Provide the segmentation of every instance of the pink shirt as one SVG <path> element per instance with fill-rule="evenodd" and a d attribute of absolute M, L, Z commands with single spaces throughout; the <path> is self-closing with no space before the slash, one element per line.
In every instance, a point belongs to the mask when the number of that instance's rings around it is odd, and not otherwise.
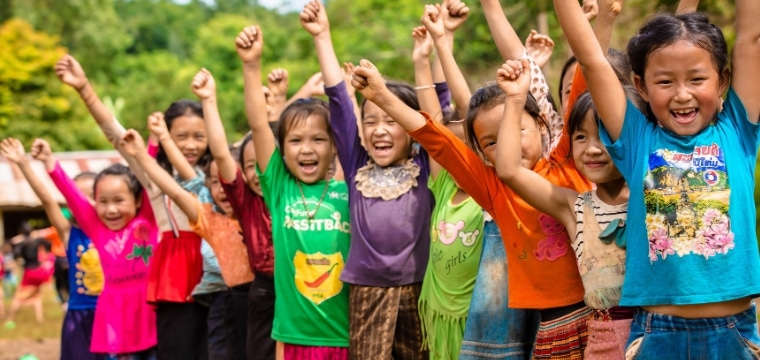
<path fill-rule="evenodd" d="M 75 218 L 85 233 L 93 242 L 99 254 L 105 280 L 104 287 L 97 303 L 90 350 L 96 353 L 105 353 L 120 354 L 137 352 L 151 348 L 157 344 L 155 311 L 146 301 L 149 264 L 157 243 L 159 233 L 147 191 L 142 192 L 142 205 L 133 219 L 123 228 L 117 231 L 110 230 L 99 220 L 95 208 L 79 190 L 57 163 L 55 168 L 50 174 L 51 178 L 65 198 Z"/>

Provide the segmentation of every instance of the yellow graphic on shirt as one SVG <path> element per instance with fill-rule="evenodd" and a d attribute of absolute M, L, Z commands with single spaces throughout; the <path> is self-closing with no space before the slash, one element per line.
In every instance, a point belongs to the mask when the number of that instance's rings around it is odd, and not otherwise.
<path fill-rule="evenodd" d="M 295 283 L 298 290 L 303 296 L 317 305 L 339 294 L 343 288 L 343 284 L 339 277 L 344 267 L 344 261 L 341 252 L 325 255 L 319 252 L 312 254 L 306 254 L 298 250 L 293 261 L 295 272 Z"/>
<path fill-rule="evenodd" d="M 98 252 L 91 243 L 85 251 L 81 245 L 77 250 L 80 255 L 80 260 L 78 264 L 76 264 L 76 279 L 77 291 L 79 294 L 90 295 L 99 295 L 103 288 L 104 278 Z"/>

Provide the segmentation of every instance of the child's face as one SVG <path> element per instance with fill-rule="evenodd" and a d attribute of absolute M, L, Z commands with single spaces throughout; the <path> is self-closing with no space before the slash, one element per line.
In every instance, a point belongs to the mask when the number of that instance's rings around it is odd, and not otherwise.
<path fill-rule="evenodd" d="M 612 161 L 605 147 L 600 140 L 599 136 L 597 123 L 591 110 L 585 115 L 580 128 L 571 135 L 572 147 L 572 155 L 577 169 L 590 181 L 596 184 L 603 184 L 615 180 L 620 179 L 622 176 L 615 165 Z"/>
<path fill-rule="evenodd" d="M 305 119 L 291 126 L 284 138 L 282 150 L 286 166 L 293 175 L 302 182 L 309 184 L 314 183 L 325 178 L 334 154 L 334 146 L 326 125 L 326 119 L 316 115 L 310 115 Z"/>
<path fill-rule="evenodd" d="M 499 127 L 503 117 L 504 109 L 504 105 L 500 104 L 490 109 L 480 111 L 473 123 L 473 129 L 479 145 L 489 163 L 495 164 L 496 148 L 496 143 L 498 139 Z M 537 125 L 536 120 L 531 117 L 527 112 L 523 111 L 521 119 L 521 144 L 522 158 L 521 165 L 525 168 L 532 169 L 542 155 L 542 142 L 541 135 L 544 130 Z"/>
<path fill-rule="evenodd" d="M 94 198 L 93 194 L 93 190 L 94 178 L 90 177 L 85 177 L 75 181 L 75 184 L 79 191 L 86 196 L 92 202 Z"/>
<path fill-rule="evenodd" d="M 720 103 L 720 97 L 725 89 L 726 82 L 720 80 L 727 75 L 719 73 L 708 51 L 698 47 L 687 41 L 681 40 L 650 53 L 646 66 L 643 80 L 636 75 L 634 82 L 641 97 L 648 102 L 659 124 L 678 135 L 693 135 L 707 127 L 716 116 Z"/>
<path fill-rule="evenodd" d="M 225 214 L 229 215 L 233 215 L 233 210 L 222 187 L 220 180 L 218 175 L 219 173 L 216 161 L 212 161 L 209 167 L 209 175 L 206 179 L 206 185 L 209 189 L 212 198 L 214 202 Z"/>
<path fill-rule="evenodd" d="M 249 187 L 253 192 L 259 196 L 263 196 L 263 194 L 258 176 L 256 172 L 256 158 L 255 149 L 253 141 L 249 141 L 246 145 L 243 150 L 243 158 L 242 156 L 243 164 L 243 173 L 247 183 Z"/>
<path fill-rule="evenodd" d="M 122 230 L 135 216 L 138 208 L 141 204 L 141 199 L 136 199 L 130 190 L 126 178 L 121 175 L 106 175 L 99 179 L 95 193 L 95 207 L 98 217 L 108 229 L 115 231 Z"/>
<path fill-rule="evenodd" d="M 568 108 L 568 103 L 569 95 L 571 91 L 573 81 L 577 67 L 577 62 L 568 67 L 566 72 L 561 80 L 562 84 L 562 92 L 560 95 L 561 106 L 563 113 L 567 113 L 571 110 Z"/>
<path fill-rule="evenodd" d="M 411 138 L 402 127 L 395 122 L 388 114 L 379 107 L 370 101 L 366 101 L 364 107 L 364 116 L 362 120 L 362 130 L 366 145 L 369 155 L 376 164 L 382 167 L 403 163 L 409 157 L 411 149 Z"/>
<path fill-rule="evenodd" d="M 169 132 L 174 142 L 191 165 L 195 166 L 206 151 L 208 144 L 206 133 L 205 120 L 195 115 L 192 114 L 188 115 L 183 115 L 174 119 Z"/>

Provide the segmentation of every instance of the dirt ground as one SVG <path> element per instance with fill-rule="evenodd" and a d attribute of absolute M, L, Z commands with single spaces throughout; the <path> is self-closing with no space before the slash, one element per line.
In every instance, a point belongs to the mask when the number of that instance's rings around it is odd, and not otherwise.
<path fill-rule="evenodd" d="M 55 338 L 49 339 L 0 339 L 0 360 L 16 360 L 25 354 L 33 354 L 40 360 L 54 360 L 59 358 L 60 348 L 59 339 Z"/>

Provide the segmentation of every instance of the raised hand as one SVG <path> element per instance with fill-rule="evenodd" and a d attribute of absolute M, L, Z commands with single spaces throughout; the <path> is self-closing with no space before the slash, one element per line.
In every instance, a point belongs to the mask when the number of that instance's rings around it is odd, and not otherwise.
<path fill-rule="evenodd" d="M 39 161 L 46 162 L 52 157 L 52 152 L 51 148 L 49 144 L 46 140 L 40 138 L 36 138 L 31 147 L 30 152 L 31 156 L 35 159 Z"/>
<path fill-rule="evenodd" d="M 551 38 L 547 35 L 539 34 L 536 30 L 532 30 L 525 41 L 525 47 L 528 53 L 539 66 L 542 67 L 549 61 L 553 52 L 555 44 Z"/>
<path fill-rule="evenodd" d="M 355 65 L 351 62 L 343 62 L 343 70 L 344 80 L 349 96 L 355 96 L 356 89 L 351 85 L 352 76 L 355 70 Z"/>
<path fill-rule="evenodd" d="M 352 86 L 364 96 L 367 100 L 374 101 L 380 93 L 387 90 L 384 79 L 377 68 L 368 60 L 362 59 L 356 68 L 352 77 Z"/>
<path fill-rule="evenodd" d="M 622 10 L 623 4 L 623 0 L 604 0 L 603 4 L 603 8 L 599 10 L 603 11 L 614 17 L 618 16 Z"/>
<path fill-rule="evenodd" d="M 444 0 L 442 4 L 441 3 L 442 10 L 441 14 L 446 32 L 453 33 L 468 19 L 470 9 L 465 3 L 459 0 Z"/>
<path fill-rule="evenodd" d="M 445 29 L 443 19 L 441 15 L 442 9 L 440 4 L 436 4 L 434 5 L 425 5 L 424 13 L 421 20 L 428 32 L 434 39 L 442 38 L 445 34 Z"/>
<path fill-rule="evenodd" d="M 241 31 L 235 41 L 235 45 L 237 53 L 244 65 L 258 65 L 262 54 L 263 46 L 263 34 L 258 26 L 248 26 Z"/>
<path fill-rule="evenodd" d="M 412 58 L 414 62 L 425 59 L 429 59 L 433 49 L 433 43 L 432 39 L 427 30 L 424 26 L 419 26 L 414 28 L 412 32 L 412 36 L 414 41 L 414 47 L 413 51 Z"/>
<path fill-rule="evenodd" d="M 289 82 L 289 75 L 287 69 L 277 68 L 270 71 L 267 78 L 267 86 L 270 92 L 270 96 L 277 97 L 285 98 L 287 94 Z"/>
<path fill-rule="evenodd" d="M 319 0 L 312 0 L 304 5 L 304 9 L 300 14 L 300 21 L 303 28 L 313 36 L 315 36 L 329 32 L 329 22 L 324 8 Z"/>
<path fill-rule="evenodd" d="M 518 60 L 507 60 L 497 71 L 497 82 L 499 86 L 505 93 L 508 97 L 526 96 L 529 92 L 530 80 L 530 65 L 528 59 L 522 59 Z"/>
<path fill-rule="evenodd" d="M 88 79 L 83 69 L 76 59 L 70 55 L 65 55 L 55 64 L 54 69 L 58 78 L 64 83 L 72 87 L 77 90 L 84 88 L 88 83 Z"/>
<path fill-rule="evenodd" d="M 324 89 L 324 83 L 323 78 L 321 72 L 316 72 L 318 73 L 313 74 L 302 87 L 306 93 L 311 94 L 308 96 L 321 96 L 325 94 Z"/>
<path fill-rule="evenodd" d="M 0 142 L 0 155 L 6 158 L 10 161 L 17 164 L 25 160 L 25 151 L 22 143 L 18 139 L 14 138 L 6 138 Z"/>
<path fill-rule="evenodd" d="M 164 117 L 163 113 L 159 112 L 155 112 L 148 116 L 147 122 L 147 126 L 151 134 L 155 136 L 159 141 L 163 140 L 170 136 Z"/>
<path fill-rule="evenodd" d="M 216 90 L 215 80 L 210 72 L 207 69 L 203 68 L 195 75 L 191 84 L 191 90 L 198 98 L 202 100 L 206 100 L 210 98 L 215 96 Z"/>
<path fill-rule="evenodd" d="M 120 141 L 120 147 L 129 155 L 135 158 L 138 154 L 146 152 L 144 142 L 142 138 L 138 132 L 134 129 L 130 129 L 125 132 Z"/>
<path fill-rule="evenodd" d="M 594 20 L 597 16 L 599 12 L 599 8 L 597 0 L 583 0 L 582 5 L 582 9 L 588 21 L 590 21 Z"/>

